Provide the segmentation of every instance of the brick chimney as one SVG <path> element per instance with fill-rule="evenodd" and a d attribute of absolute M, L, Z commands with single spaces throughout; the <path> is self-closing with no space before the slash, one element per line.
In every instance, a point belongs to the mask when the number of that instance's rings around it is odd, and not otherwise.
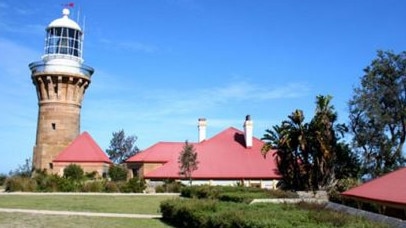
<path fill-rule="evenodd" d="M 250 115 L 247 115 L 245 119 L 244 126 L 244 136 L 246 148 L 251 148 L 253 144 L 253 121 L 251 119 Z"/>
<path fill-rule="evenodd" d="M 198 121 L 198 141 L 199 143 L 205 140 L 206 140 L 206 130 L 207 122 L 205 118 L 199 118 Z"/>

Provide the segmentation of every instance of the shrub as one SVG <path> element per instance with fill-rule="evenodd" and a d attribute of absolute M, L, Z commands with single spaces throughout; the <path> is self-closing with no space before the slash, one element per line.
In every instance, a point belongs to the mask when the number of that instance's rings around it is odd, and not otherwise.
<path fill-rule="evenodd" d="M 106 182 L 105 185 L 105 192 L 116 193 L 116 192 L 120 192 L 120 188 L 119 187 L 116 183 L 117 182 L 108 181 L 110 182 Z"/>
<path fill-rule="evenodd" d="M 210 199 L 217 199 L 222 201 L 239 202 L 243 202 L 248 203 L 257 198 L 298 198 L 297 194 L 293 192 L 284 191 L 280 190 L 270 190 L 257 188 L 247 187 L 220 186 L 213 186 L 204 185 L 200 186 L 196 186 L 186 187 L 182 188 L 181 192 L 181 196 L 189 198 Z"/>
<path fill-rule="evenodd" d="M 136 193 L 143 192 L 143 191 L 146 187 L 145 181 L 142 179 L 137 178 L 139 177 L 135 177 L 131 179 L 126 183 L 122 185 L 120 183 L 119 186 L 120 192 L 125 192 L 127 193 L 132 192 Z"/>
<path fill-rule="evenodd" d="M 89 173 L 90 172 L 87 172 L 85 173 L 85 177 L 89 180 L 94 180 L 99 176 L 97 171 L 93 171 Z"/>
<path fill-rule="evenodd" d="M 219 191 L 218 192 L 218 187 L 206 185 L 202 185 L 200 186 L 190 186 L 182 188 L 181 192 L 181 196 L 184 197 L 192 198 L 205 199 L 217 199 Z"/>
<path fill-rule="evenodd" d="M 61 187 L 60 186 L 63 181 L 61 177 L 55 174 L 48 174 L 44 171 L 36 171 L 33 178 L 36 181 L 37 185 L 37 191 L 44 192 L 55 192 L 60 191 Z"/>
<path fill-rule="evenodd" d="M 82 192 L 103 192 L 105 188 L 103 181 L 87 181 L 89 182 L 85 182 L 82 187 Z"/>
<path fill-rule="evenodd" d="M 64 168 L 64 177 L 70 179 L 75 180 L 73 181 L 78 181 L 82 180 L 84 176 L 84 172 L 80 165 L 75 164 L 71 164 Z"/>
<path fill-rule="evenodd" d="M 354 216 L 335 212 L 325 209 L 323 205 L 319 205 L 269 204 L 256 204 L 252 205 L 237 203 L 225 202 L 221 202 L 214 200 L 188 199 L 173 199 L 171 200 L 163 201 L 160 206 L 162 214 L 162 219 L 175 227 L 215 227 L 229 228 L 238 227 L 242 228 L 269 227 L 386 227 L 379 224 L 369 222 Z"/>
<path fill-rule="evenodd" d="M 109 169 L 108 174 L 112 181 L 125 181 L 127 179 L 127 175 L 128 171 L 127 170 L 124 166 L 120 165 L 113 165 L 109 167 Z"/>
<path fill-rule="evenodd" d="M 160 193 L 168 192 L 175 193 L 180 193 L 183 186 L 184 186 L 181 182 L 177 182 L 173 180 L 167 180 L 169 181 L 164 181 L 166 182 L 162 185 L 159 185 L 155 187 L 155 192 Z"/>
<path fill-rule="evenodd" d="M 79 182 L 75 181 L 71 179 L 61 178 L 60 178 L 56 181 L 58 181 L 58 190 L 62 192 L 78 192 L 81 190 L 82 186 L 83 185 Z"/>
<path fill-rule="evenodd" d="M 353 178 L 345 178 L 347 179 L 342 179 L 338 180 L 337 184 L 328 192 L 328 197 L 330 201 L 334 202 L 341 203 L 351 206 L 355 206 L 356 204 L 354 200 L 352 200 L 344 198 L 340 195 L 341 193 L 359 185 L 359 183 L 357 179 Z"/>
<path fill-rule="evenodd" d="M 160 211 L 162 212 L 163 220 L 170 223 L 176 227 L 203 227 L 207 224 L 210 213 L 214 213 L 216 210 L 216 202 L 211 200 L 204 200 L 206 201 L 196 199 L 186 200 L 172 199 L 174 200 L 167 200 L 162 202 L 160 206 Z"/>
<path fill-rule="evenodd" d="M 0 186 L 3 186 L 4 185 L 7 178 L 7 175 L 3 174 L 0 174 Z"/>
<path fill-rule="evenodd" d="M 7 179 L 5 183 L 5 191 L 12 192 L 18 191 L 27 192 L 31 192 L 35 191 L 37 186 L 35 180 L 31 179 L 32 178 L 26 177 L 15 176 Z"/>

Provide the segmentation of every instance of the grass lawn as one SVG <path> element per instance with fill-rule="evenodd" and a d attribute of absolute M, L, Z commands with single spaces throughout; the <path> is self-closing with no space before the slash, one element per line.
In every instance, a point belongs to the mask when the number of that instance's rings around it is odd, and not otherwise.
<path fill-rule="evenodd" d="M 119 213 L 146 214 L 160 214 L 159 207 L 160 202 L 167 199 L 177 198 L 179 196 L 151 195 L 142 195 L 138 196 L 130 195 L 70 195 L 14 195 L 0 194 L 0 208 L 32 209 L 47 210 L 72 211 L 91 212 Z"/>
<path fill-rule="evenodd" d="M 170 227 L 158 219 L 113 218 L 96 217 L 76 216 L 45 215 L 32 214 L 20 213 L 0 213 L 0 227 L 5 228 L 23 227 L 38 228 L 48 227 L 65 228 L 69 228 L 73 227 L 78 228 L 86 227 L 87 228 L 91 227 L 104 228 L 124 228 L 128 227 L 135 228 L 142 228 L 146 227 L 151 228 L 161 228 Z"/>

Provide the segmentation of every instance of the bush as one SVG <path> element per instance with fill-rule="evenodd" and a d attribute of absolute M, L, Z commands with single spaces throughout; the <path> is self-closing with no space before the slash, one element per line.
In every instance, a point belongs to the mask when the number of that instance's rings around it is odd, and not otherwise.
<path fill-rule="evenodd" d="M 60 191 L 61 187 L 61 183 L 63 182 L 62 177 L 59 176 L 55 174 L 47 174 L 46 171 L 36 171 L 33 178 L 36 181 L 37 185 L 37 191 L 44 192 L 56 192 Z"/>
<path fill-rule="evenodd" d="M 242 228 L 269 227 L 386 227 L 380 224 L 373 223 L 357 217 L 332 211 L 325 209 L 324 205 L 314 204 L 299 205 L 291 204 L 255 204 L 251 205 L 238 203 L 226 202 L 221 202 L 214 200 L 188 199 L 174 199 L 163 201 L 160 206 L 162 214 L 162 219 L 175 227 L 214 227 L 229 228 L 238 227 Z"/>
<path fill-rule="evenodd" d="M 10 192 L 22 191 L 23 192 L 31 192 L 35 191 L 37 186 L 35 180 L 31 179 L 32 178 L 26 177 L 15 176 L 7 179 L 5 183 L 5 191 Z"/>
<path fill-rule="evenodd" d="M 351 206 L 356 206 L 356 202 L 353 200 L 348 199 L 344 198 L 340 195 L 343 192 L 355 187 L 359 185 L 359 181 L 357 179 L 353 178 L 345 178 L 347 179 L 342 179 L 338 180 L 337 184 L 328 192 L 328 196 L 329 200 L 333 202 L 345 204 Z"/>
<path fill-rule="evenodd" d="M 120 165 L 113 165 L 109 167 L 109 169 L 108 174 L 112 181 L 126 181 L 127 179 L 127 175 L 128 171 L 127 170 L 124 166 Z"/>
<path fill-rule="evenodd" d="M 88 173 L 90 172 L 86 172 L 85 175 L 86 179 L 91 180 L 95 180 L 99 175 L 97 171 L 91 171 L 93 172 Z"/>
<path fill-rule="evenodd" d="M 120 192 L 120 188 L 119 187 L 116 183 L 117 182 L 113 182 L 109 181 L 110 182 L 106 182 L 105 185 L 105 192 L 114 193 Z"/>
<path fill-rule="evenodd" d="M 87 181 L 89 182 L 85 182 L 82 187 L 82 192 L 103 192 L 105 188 L 103 181 Z"/>
<path fill-rule="evenodd" d="M 139 193 L 143 192 L 146 187 L 145 181 L 142 179 L 137 178 L 139 177 L 135 177 L 131 179 L 126 183 L 124 184 L 119 184 L 119 185 L 120 192 L 131 193 L 129 192 Z M 119 182 L 117 183 L 121 183 L 123 182 Z"/>
<path fill-rule="evenodd" d="M 78 181 L 83 180 L 84 174 L 84 172 L 80 165 L 75 164 L 71 164 L 64 168 L 64 177 L 68 179 L 75 180 L 73 181 Z"/>
<path fill-rule="evenodd" d="M 61 192 L 78 192 L 81 190 L 82 186 L 83 185 L 79 182 L 75 181 L 71 179 L 61 178 L 59 178 L 58 181 L 58 190 Z"/>
<path fill-rule="evenodd" d="M 298 198 L 297 194 L 293 192 L 284 191 L 280 190 L 270 190 L 257 188 L 247 187 L 220 186 L 213 186 L 204 185 L 200 186 L 191 186 L 182 188 L 181 193 L 181 197 L 204 199 L 217 199 L 222 201 L 237 202 L 243 202 L 248 203 L 257 198 Z"/>
<path fill-rule="evenodd" d="M 156 186 L 155 191 L 157 193 L 171 192 L 172 193 L 180 193 L 182 188 L 184 186 L 181 182 L 177 182 L 173 180 L 167 180 L 169 181 L 164 181 L 166 182 L 162 185 Z"/>
<path fill-rule="evenodd" d="M 174 199 L 163 201 L 160 205 L 160 210 L 162 214 L 164 221 L 168 222 L 176 227 L 203 227 L 207 224 L 210 213 L 214 213 L 216 210 L 216 202 L 211 200 L 206 200 L 204 201 L 195 199 L 187 200 L 182 200 Z"/>
<path fill-rule="evenodd" d="M 3 186 L 4 185 L 7 178 L 7 175 L 3 174 L 0 174 L 0 186 Z"/>
<path fill-rule="evenodd" d="M 190 186 L 182 188 L 181 192 L 181 196 L 184 197 L 190 198 L 207 199 L 218 199 L 219 187 L 212 186 L 206 185 L 202 185 L 200 186 Z"/>

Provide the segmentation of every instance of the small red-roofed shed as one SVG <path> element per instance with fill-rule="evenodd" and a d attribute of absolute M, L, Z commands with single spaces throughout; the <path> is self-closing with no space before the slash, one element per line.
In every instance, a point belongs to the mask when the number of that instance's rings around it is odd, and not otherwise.
<path fill-rule="evenodd" d="M 269 153 L 265 158 L 261 153 L 261 149 L 265 142 L 251 136 L 248 140 L 246 129 L 244 132 L 232 127 L 229 127 L 211 138 L 195 143 L 188 143 L 194 146 L 197 155 L 198 165 L 198 169 L 192 173 L 193 182 L 197 184 L 237 184 L 254 185 L 269 188 L 275 188 L 277 182 L 281 177 L 278 171 L 274 153 Z M 127 166 L 132 169 L 134 174 L 148 180 L 181 180 L 185 177 L 179 174 L 179 166 L 178 159 L 181 151 L 183 150 L 184 142 L 159 142 L 154 145 L 126 160 Z M 251 121 L 249 126 L 253 126 Z"/>
<path fill-rule="evenodd" d="M 81 166 L 84 171 L 90 173 L 95 171 L 101 176 L 105 175 L 108 171 L 109 168 L 112 163 L 111 161 L 90 135 L 89 133 L 84 132 L 76 138 L 71 144 L 58 154 L 58 155 L 53 161 L 53 168 L 54 172 L 63 175 L 63 171 L 65 167 L 71 164 L 76 164 Z"/>
<path fill-rule="evenodd" d="M 357 201 L 371 203 L 381 206 L 382 213 L 388 215 L 402 218 L 406 220 L 406 168 L 401 168 L 397 170 L 375 179 L 374 179 L 359 186 L 346 191 L 342 193 L 344 197 L 353 199 Z"/>

